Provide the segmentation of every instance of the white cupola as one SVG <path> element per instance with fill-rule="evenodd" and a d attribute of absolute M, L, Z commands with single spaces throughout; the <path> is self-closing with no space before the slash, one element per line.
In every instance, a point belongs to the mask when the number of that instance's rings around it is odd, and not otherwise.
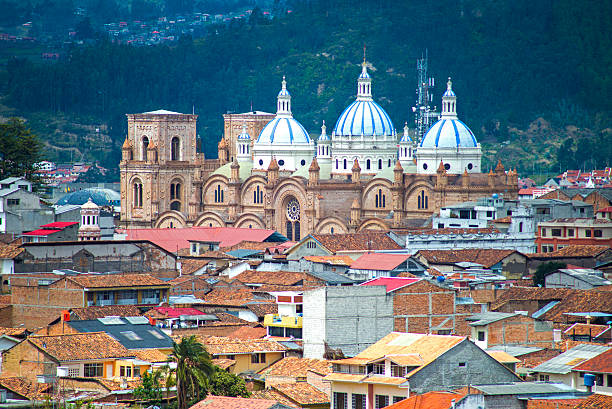
<path fill-rule="evenodd" d="M 277 117 L 282 115 L 290 117 L 292 116 L 291 109 L 291 96 L 289 92 L 286 87 L 286 83 L 285 76 L 283 76 L 282 84 L 282 88 L 278 95 L 277 100 Z"/>
<path fill-rule="evenodd" d="M 321 129 L 321 134 L 317 142 L 317 157 L 319 162 L 323 161 L 327 162 L 331 162 L 331 140 L 326 132 L 326 127 L 324 119 Z"/>
<path fill-rule="evenodd" d="M 88 202 L 87 202 L 81 206 L 81 217 L 80 226 L 78 230 L 78 241 L 96 241 L 101 239 L 101 230 L 99 226 L 99 222 L 100 208 L 89 198 Z"/>
<path fill-rule="evenodd" d="M 452 88 L 452 82 L 449 76 L 447 84 L 447 89 L 442 97 L 442 111 L 441 116 L 445 119 L 457 119 L 456 102 L 456 96 Z"/>
<path fill-rule="evenodd" d="M 251 156 L 250 145 L 251 140 L 250 136 L 247 131 L 246 123 L 243 123 L 242 132 L 238 135 L 237 140 L 237 158 L 238 162 L 243 162 L 251 160 Z"/>
<path fill-rule="evenodd" d="M 403 168 L 405 169 L 412 164 L 413 160 L 413 142 L 409 135 L 409 129 L 406 121 L 405 123 L 403 135 L 399 142 L 399 151 L 398 158 Z"/>

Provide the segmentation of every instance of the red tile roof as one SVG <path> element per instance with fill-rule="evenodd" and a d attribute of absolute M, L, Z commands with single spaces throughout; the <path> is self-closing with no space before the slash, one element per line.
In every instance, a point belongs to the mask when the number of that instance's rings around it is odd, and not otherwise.
<path fill-rule="evenodd" d="M 164 286 L 169 287 L 169 284 L 148 274 L 83 274 L 75 276 L 66 277 L 66 280 L 70 280 L 83 287 L 88 288 L 105 288 L 126 287 L 149 286 Z"/>
<path fill-rule="evenodd" d="M 139 308 L 133 305 L 112 305 L 108 306 L 93 306 L 78 308 L 72 308 L 70 311 L 71 315 L 71 319 L 86 320 L 93 320 L 99 318 L 103 318 L 107 316 L 119 316 L 124 317 L 141 315 L 141 312 Z"/>
<path fill-rule="evenodd" d="M 594 394 L 586 398 L 573 409 L 612 409 L 612 396 L 605 395 L 599 394 Z"/>
<path fill-rule="evenodd" d="M 382 285 L 386 286 L 387 292 L 391 292 L 403 287 L 410 285 L 420 280 L 420 278 L 414 278 L 392 277 L 380 277 L 365 282 L 359 285 L 373 286 L 376 285 Z"/>
<path fill-rule="evenodd" d="M 546 253 L 540 253 L 524 254 L 530 258 L 560 258 L 583 257 L 594 257 L 599 255 L 603 252 L 610 249 L 610 247 L 605 245 L 569 245 L 567 246 L 552 252 Z"/>
<path fill-rule="evenodd" d="M 268 409 L 278 404 L 273 400 L 256 399 L 236 397 L 214 396 L 210 395 L 201 401 L 192 406 L 190 409 Z"/>
<path fill-rule="evenodd" d="M 61 229 L 39 229 L 23 233 L 24 236 L 46 236 L 62 231 Z"/>
<path fill-rule="evenodd" d="M 573 368 L 573 370 L 587 372 L 591 372 L 612 374 L 612 349 L 608 350 L 588 360 Z"/>
<path fill-rule="evenodd" d="M 175 318 L 179 317 L 183 315 L 207 315 L 203 312 L 194 308 L 182 307 L 177 308 L 167 307 L 154 307 L 153 310 L 168 318 Z"/>
<path fill-rule="evenodd" d="M 434 391 L 419 395 L 415 395 L 387 407 L 384 409 L 431 409 L 438 408 L 443 409 L 450 408 L 453 400 L 456 402 L 464 396 L 466 395 L 455 392 L 441 391 Z"/>
<path fill-rule="evenodd" d="M 345 251 L 372 250 L 382 250 L 401 249 L 402 247 L 389 237 L 386 232 L 367 231 L 368 232 L 340 234 L 312 234 L 311 236 L 326 248 L 332 252 Z"/>
<path fill-rule="evenodd" d="M 49 336 L 30 336 L 27 340 L 59 361 L 96 360 L 110 358 L 117 358 L 134 357 L 134 353 L 128 351 L 124 346 L 104 332 L 96 332 L 94 333 L 85 333 L 69 334 Z"/>
<path fill-rule="evenodd" d="M 431 264 L 453 264 L 461 262 L 470 262 L 483 265 L 485 268 L 489 268 L 496 264 L 510 255 L 517 252 L 513 250 L 483 249 L 464 249 L 462 250 L 422 250 L 418 251 L 417 256 L 420 255 Z"/>
<path fill-rule="evenodd" d="M 189 247 L 189 240 L 213 242 L 219 242 L 219 246 L 223 248 L 232 246 L 242 241 L 255 241 L 262 242 L 274 233 L 275 230 L 265 229 L 232 228 L 226 227 L 193 227 L 189 228 L 165 229 L 128 229 L 120 231 L 126 234 L 126 239 L 131 240 L 148 240 L 170 252 L 175 252 L 180 249 Z"/>
<path fill-rule="evenodd" d="M 331 361 L 311 358 L 285 357 L 259 372 L 261 375 L 268 376 L 282 376 L 295 378 L 299 377 L 306 378 L 308 370 L 321 375 L 326 375 L 332 372 L 332 365 Z"/>
<path fill-rule="evenodd" d="M 51 229 L 57 228 L 58 229 L 63 229 L 69 226 L 71 226 L 79 223 L 77 222 L 52 222 L 54 223 L 50 223 L 43 225 L 39 226 L 42 228 Z"/>
<path fill-rule="evenodd" d="M 350 265 L 350 269 L 376 270 L 389 271 L 394 269 L 411 257 L 409 254 L 399 254 L 377 253 L 368 253 L 361 256 Z"/>

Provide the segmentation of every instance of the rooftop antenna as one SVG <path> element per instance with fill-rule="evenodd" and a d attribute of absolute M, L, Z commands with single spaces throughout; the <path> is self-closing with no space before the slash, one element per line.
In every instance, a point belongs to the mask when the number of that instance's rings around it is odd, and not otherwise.
<path fill-rule="evenodd" d="M 415 141 L 417 146 L 434 121 L 438 119 L 439 115 L 436 111 L 436 107 L 431 108 L 430 103 L 433 102 L 433 94 L 430 89 L 435 88 L 435 77 L 427 77 L 428 63 L 428 51 L 426 48 L 425 55 L 418 59 L 416 64 L 417 74 L 416 104 L 412 109 L 415 115 Z"/>
<path fill-rule="evenodd" d="M 363 49 L 363 62 L 365 65 L 366 61 L 366 46 L 364 42 Z"/>

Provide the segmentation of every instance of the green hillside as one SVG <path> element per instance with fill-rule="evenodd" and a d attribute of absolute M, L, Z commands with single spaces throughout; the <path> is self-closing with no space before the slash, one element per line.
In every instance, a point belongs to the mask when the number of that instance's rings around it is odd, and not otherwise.
<path fill-rule="evenodd" d="M 554 1 L 498 0 L 379 1 L 313 0 L 290 4 L 291 13 L 268 21 L 255 14 L 249 21 L 217 26 L 208 37 L 194 41 L 185 37 L 174 46 L 131 47 L 102 42 L 69 50 L 67 58 L 50 65 L 23 59 L 11 59 L 7 64 L 3 115 L 14 113 L 37 120 L 32 126 L 51 144 L 66 147 L 76 143 L 83 159 L 99 158 L 108 166 L 116 166 L 125 132 L 125 114 L 162 108 L 200 114 L 199 132 L 206 155 L 213 155 L 222 130 L 222 113 L 255 110 L 273 111 L 282 75 L 286 75 L 293 98 L 293 114 L 315 136 L 323 119 L 331 125 L 354 97 L 364 43 L 372 77 L 374 97 L 387 111 L 399 130 L 406 120 L 411 125 L 416 83 L 415 60 L 428 48 L 431 74 L 438 80 L 434 104 L 438 103 L 447 76 L 451 76 L 458 99 L 459 116 L 471 127 L 486 151 L 485 168 L 501 153 L 505 162 L 526 173 L 554 171 L 561 167 L 600 167 L 612 162 L 612 76 L 612 38 L 609 21 L 612 16 L 612 2 L 558 0 Z M 108 139 L 91 137 L 92 126 L 102 129 Z M 50 155 L 57 158 L 57 151 L 49 150 Z"/>

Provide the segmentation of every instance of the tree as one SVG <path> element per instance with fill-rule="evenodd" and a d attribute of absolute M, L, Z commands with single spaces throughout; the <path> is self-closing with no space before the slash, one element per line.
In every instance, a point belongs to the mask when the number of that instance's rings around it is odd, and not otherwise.
<path fill-rule="evenodd" d="M 186 409 L 190 403 L 195 403 L 206 396 L 210 378 L 213 376 L 216 367 L 212 364 L 210 355 L 202 344 L 198 341 L 194 335 L 187 337 L 183 337 L 179 343 L 174 343 L 172 352 L 169 357 L 169 361 L 177 364 L 174 370 L 176 380 L 178 409 Z"/>
<path fill-rule="evenodd" d="M 209 392 L 213 395 L 219 396 L 242 397 L 248 398 L 250 394 L 246 388 L 245 381 L 241 378 L 224 370 L 217 370 L 211 378 Z"/>
<path fill-rule="evenodd" d="M 162 371 L 157 370 L 153 372 L 145 372 L 142 377 L 142 384 L 134 390 L 133 394 L 136 400 L 140 400 L 145 401 L 152 403 L 156 403 L 161 402 L 162 398 L 161 381 L 162 375 Z"/>
<path fill-rule="evenodd" d="M 42 145 L 35 134 L 31 133 L 30 129 L 26 126 L 24 121 L 17 118 L 11 118 L 8 122 L 0 125 L 0 178 L 4 178 L 13 176 L 18 177 L 23 177 L 36 183 L 39 182 L 34 173 L 36 170 L 35 164 L 41 160 Z"/>
<path fill-rule="evenodd" d="M 539 265 L 534 274 L 533 278 L 533 282 L 535 286 L 544 286 L 545 282 L 545 277 L 550 273 L 560 269 L 566 268 L 567 264 L 558 262 L 548 262 Z"/>

